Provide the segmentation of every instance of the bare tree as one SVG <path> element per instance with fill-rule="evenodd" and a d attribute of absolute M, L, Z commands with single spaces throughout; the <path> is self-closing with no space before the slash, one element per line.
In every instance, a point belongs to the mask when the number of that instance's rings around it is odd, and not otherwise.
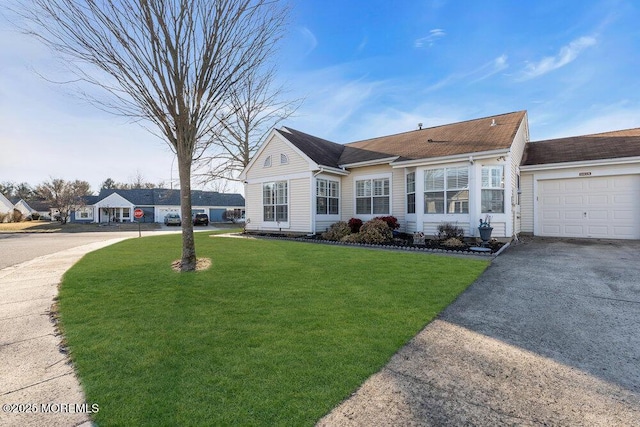
<path fill-rule="evenodd" d="M 60 223 L 66 224 L 72 211 L 77 209 L 86 205 L 85 197 L 92 194 L 89 182 L 78 180 L 72 181 L 66 181 L 58 178 L 41 184 L 36 187 L 35 192 L 42 199 L 51 204 L 51 207 L 58 210 L 60 217 Z"/>
<path fill-rule="evenodd" d="M 277 0 L 103 0 L 99 1 L 57 0 L 14 0 L 19 6 L 14 8 L 23 18 L 23 28 L 61 56 L 79 81 L 101 89 L 106 98 L 82 92 L 99 108 L 129 117 L 143 125 L 152 123 L 155 134 L 167 142 L 177 157 L 181 195 L 181 213 L 183 218 L 191 218 L 191 177 L 193 162 L 199 158 L 212 140 L 213 132 L 224 113 L 227 99 L 248 71 L 262 66 L 271 55 L 284 30 L 288 9 Z M 195 270 L 196 256 L 192 221 L 182 221 L 182 271 Z"/>
<path fill-rule="evenodd" d="M 253 69 L 235 86 L 228 99 L 226 111 L 231 112 L 220 116 L 220 123 L 212 140 L 208 156 L 203 156 L 200 163 L 205 170 L 200 175 L 201 181 L 206 183 L 217 180 L 238 180 L 238 176 L 247 165 L 272 128 L 293 114 L 301 104 L 302 99 L 288 100 L 283 100 L 285 92 L 282 86 L 274 87 L 275 68 L 270 67 L 262 69 Z"/>

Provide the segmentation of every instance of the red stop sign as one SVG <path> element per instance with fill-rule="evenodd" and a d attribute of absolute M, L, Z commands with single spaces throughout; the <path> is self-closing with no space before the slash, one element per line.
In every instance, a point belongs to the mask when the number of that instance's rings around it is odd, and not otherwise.
<path fill-rule="evenodd" d="M 135 209 L 134 212 L 134 217 L 135 219 L 139 219 L 143 217 L 144 215 L 144 211 L 141 209 Z"/>

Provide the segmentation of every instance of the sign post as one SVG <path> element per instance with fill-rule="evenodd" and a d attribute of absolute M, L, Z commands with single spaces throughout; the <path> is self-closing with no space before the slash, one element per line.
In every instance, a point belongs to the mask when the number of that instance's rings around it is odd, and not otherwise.
<path fill-rule="evenodd" d="M 141 209 L 138 208 L 134 210 L 134 218 L 137 220 L 139 228 L 139 237 L 141 237 L 141 230 L 140 219 L 144 217 L 144 211 Z"/>

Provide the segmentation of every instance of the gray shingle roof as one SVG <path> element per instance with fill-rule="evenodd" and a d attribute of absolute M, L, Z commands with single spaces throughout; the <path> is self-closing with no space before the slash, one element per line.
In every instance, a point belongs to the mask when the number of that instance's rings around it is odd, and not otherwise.
<path fill-rule="evenodd" d="M 523 165 L 535 165 L 553 163 L 559 163 L 619 158 L 640 156 L 640 128 L 624 130 L 540 141 L 527 144 Z"/>
<path fill-rule="evenodd" d="M 117 189 L 108 189 L 102 188 L 97 200 L 101 200 L 115 192 L 136 206 L 154 206 L 171 205 L 175 206 L 180 205 L 180 190 L 155 188 L 153 189 L 129 189 L 125 190 Z M 223 193 L 208 191 L 196 190 L 192 190 L 192 206 L 213 206 L 244 207 L 245 203 L 245 199 L 242 195 L 233 193 Z"/>

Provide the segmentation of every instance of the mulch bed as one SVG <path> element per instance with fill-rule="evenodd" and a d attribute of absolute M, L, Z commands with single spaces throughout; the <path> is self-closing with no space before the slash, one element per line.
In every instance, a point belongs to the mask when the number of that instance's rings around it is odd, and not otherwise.
<path fill-rule="evenodd" d="M 339 242 L 322 239 L 321 234 L 307 235 L 303 236 L 297 235 L 285 235 L 276 233 L 260 232 L 245 232 L 244 234 L 248 236 L 309 242 L 351 246 L 374 247 L 399 250 L 431 252 L 438 253 L 451 253 L 475 255 L 495 255 L 507 244 L 496 240 L 489 241 L 486 247 L 489 251 L 476 251 L 472 248 L 480 248 L 482 245 L 476 242 L 476 238 L 467 238 L 464 242 L 464 246 L 458 246 L 454 247 L 444 245 L 442 241 L 435 239 L 425 239 L 425 244 L 413 244 L 413 235 L 405 233 L 394 233 L 394 240 L 388 243 L 378 244 L 354 243 Z"/>

